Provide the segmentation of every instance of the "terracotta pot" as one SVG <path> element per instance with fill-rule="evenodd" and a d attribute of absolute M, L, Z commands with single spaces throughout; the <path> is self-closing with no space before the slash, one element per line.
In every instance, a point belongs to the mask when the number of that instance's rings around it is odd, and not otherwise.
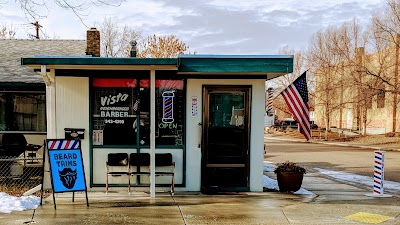
<path fill-rule="evenodd" d="M 280 193 L 281 192 L 294 192 L 298 191 L 301 187 L 303 178 L 303 173 L 289 172 L 278 172 L 277 175 L 277 179 Z"/>

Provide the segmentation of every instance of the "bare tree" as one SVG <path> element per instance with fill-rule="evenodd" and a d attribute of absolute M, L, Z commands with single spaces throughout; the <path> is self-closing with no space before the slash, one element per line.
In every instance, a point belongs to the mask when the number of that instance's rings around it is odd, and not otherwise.
<path fill-rule="evenodd" d="M 326 134 L 330 130 L 332 114 L 343 106 L 340 98 L 337 98 L 340 94 L 342 84 L 341 79 L 337 79 L 341 72 L 341 68 L 337 66 L 341 63 L 342 60 L 340 56 L 335 50 L 334 40 L 339 34 L 339 29 L 335 27 L 328 27 L 325 31 L 321 31 L 314 34 L 310 40 L 309 47 L 307 53 L 307 60 L 311 68 L 311 72 L 314 74 L 316 82 L 315 99 L 316 115 L 320 114 L 326 129 Z"/>
<path fill-rule="evenodd" d="M 138 57 L 145 58 L 176 58 L 179 54 L 183 54 L 188 52 L 189 48 L 184 42 L 174 35 L 170 35 L 160 36 L 152 35 L 154 36 L 148 36 L 147 39 L 139 43 Z"/>
<path fill-rule="evenodd" d="M 21 9 L 25 14 L 25 15 L 29 20 L 34 19 L 36 20 L 42 18 L 46 17 L 49 11 L 50 11 L 49 4 L 51 2 L 57 6 L 66 10 L 70 10 L 77 16 L 82 20 L 82 16 L 87 15 L 87 11 L 89 8 L 101 5 L 120 6 L 123 0 L 115 0 L 111 1 L 101 0 L 55 0 L 51 1 L 39 0 L 15 0 L 15 2 L 19 3 Z M 6 4 L 9 2 L 4 0 L 0 0 L 0 9 L 2 4 Z"/>
<path fill-rule="evenodd" d="M 386 7 L 381 11 L 375 12 L 372 16 L 371 22 L 372 28 L 381 41 L 386 44 L 391 43 L 395 43 L 396 45 L 400 45 L 399 41 L 396 37 L 400 32 L 400 0 L 386 0 Z"/>
<path fill-rule="evenodd" d="M 386 8 L 382 11 L 373 14 L 371 22 L 364 33 L 357 20 L 348 21 L 337 27 L 332 26 L 313 35 L 311 39 L 307 53 L 307 61 L 316 79 L 316 105 L 323 114 L 324 123 L 328 132 L 331 125 L 331 119 L 339 118 L 339 127 L 342 126 L 343 112 L 355 114 L 355 123 L 353 120 L 351 127 L 355 127 L 365 133 L 370 116 L 369 114 L 379 112 L 372 109 L 372 99 L 377 99 L 377 108 L 386 108 L 385 102 L 392 102 L 392 131 L 395 132 L 397 127 L 397 113 L 399 102 L 400 86 L 398 82 L 400 43 L 400 0 L 387 0 Z M 385 93 L 393 97 L 385 101 Z"/>
<path fill-rule="evenodd" d="M 277 89 L 281 88 L 282 90 L 285 88 L 295 80 L 299 75 L 306 70 L 306 58 L 304 57 L 304 53 L 301 51 L 297 51 L 294 49 L 286 45 L 286 46 L 283 47 L 279 49 L 279 54 L 288 55 L 293 55 L 294 59 L 293 72 L 280 77 L 274 80 L 277 86 Z"/>
<path fill-rule="evenodd" d="M 130 55 L 131 46 L 130 42 L 139 40 L 141 36 L 141 32 L 134 29 L 125 25 L 123 26 L 119 25 L 118 20 L 114 18 L 105 18 L 103 22 L 99 25 L 99 29 L 101 33 L 101 55 L 105 57 L 129 57 Z"/>
<path fill-rule="evenodd" d="M 398 103 L 396 97 L 398 93 L 398 59 L 399 47 L 396 43 L 400 38 L 397 34 L 390 34 L 389 31 L 395 30 L 393 25 L 387 25 L 388 22 L 394 20 L 389 19 L 386 14 L 375 14 L 370 25 L 365 33 L 361 33 L 361 28 L 357 20 L 349 21 L 337 27 L 329 27 L 325 31 L 317 33 L 311 41 L 308 53 L 308 61 L 313 64 L 312 68 L 316 70 L 317 88 L 317 102 L 324 105 L 323 109 L 324 113 L 325 123 L 327 131 L 330 126 L 331 118 L 333 114 L 339 114 L 339 126 L 341 127 L 344 108 L 348 112 L 352 111 L 355 115 L 355 122 L 352 127 L 354 126 L 365 134 L 369 118 L 368 113 L 371 112 L 372 104 L 372 98 L 375 97 L 384 102 L 384 92 L 391 92 L 394 94 L 393 109 L 393 129 L 395 129 L 397 108 Z M 393 7 L 394 1 L 390 1 L 389 7 Z M 390 12 L 396 12 L 395 8 Z M 386 28 L 382 27 L 386 24 Z"/>
<path fill-rule="evenodd" d="M 368 30 L 369 38 L 371 49 L 374 53 L 374 57 L 370 57 L 369 67 L 363 68 L 366 74 L 376 80 L 376 82 L 382 85 L 372 87 L 378 93 L 388 92 L 391 93 L 392 97 L 391 106 L 392 104 L 392 132 L 395 132 L 397 127 L 397 111 L 399 103 L 398 93 L 400 95 L 400 88 L 398 76 L 399 68 L 400 31 L 400 0 L 387 0 L 385 9 L 380 12 L 376 12 L 372 17 L 370 26 Z"/>
<path fill-rule="evenodd" d="M 1 27 L 0 25 L 0 39 L 14 39 L 16 34 L 16 32 L 13 26 L 11 25 L 7 27 L 6 23 L 5 25 L 4 23 Z"/>
<path fill-rule="evenodd" d="M 280 117 L 284 118 L 285 117 L 293 117 L 289 109 L 284 101 L 282 96 L 279 95 L 283 90 L 293 82 L 300 75 L 306 70 L 306 59 L 302 51 L 298 51 L 286 45 L 279 49 L 279 54 L 288 55 L 293 55 L 294 59 L 293 72 L 269 81 L 267 81 L 267 85 L 275 88 L 274 108 L 277 109 L 276 118 Z M 307 75 L 307 80 L 308 86 L 311 87 L 313 82 L 312 75 Z M 313 95 L 310 91 L 314 90 L 313 88 L 309 89 L 309 96 Z M 309 99 L 309 103 L 313 102 L 312 97 Z"/>

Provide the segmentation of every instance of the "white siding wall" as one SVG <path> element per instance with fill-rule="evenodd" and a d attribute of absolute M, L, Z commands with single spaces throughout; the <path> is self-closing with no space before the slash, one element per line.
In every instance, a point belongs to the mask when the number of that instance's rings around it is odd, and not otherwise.
<path fill-rule="evenodd" d="M 201 140 L 201 128 L 198 124 L 202 122 L 202 85 L 252 85 L 252 91 L 251 117 L 250 158 L 250 191 L 262 191 L 263 179 L 263 165 L 264 127 L 265 89 L 265 80 L 241 80 L 237 79 L 233 80 L 190 79 L 189 79 L 187 82 L 186 111 L 187 113 L 186 122 L 186 188 L 178 190 L 193 191 L 200 191 L 201 185 L 201 149 L 197 147 Z M 198 99 L 198 113 L 197 117 L 191 117 L 191 97 L 195 95 Z"/>
<path fill-rule="evenodd" d="M 89 149 L 89 139 L 91 136 L 89 133 L 89 78 L 75 77 L 62 77 L 59 76 L 55 77 L 56 101 L 56 138 L 61 139 L 65 138 L 64 132 L 64 128 L 85 128 L 85 135 L 83 140 L 81 140 L 81 145 L 83 161 L 85 169 L 86 179 L 87 185 L 90 181 L 90 172 Z"/>

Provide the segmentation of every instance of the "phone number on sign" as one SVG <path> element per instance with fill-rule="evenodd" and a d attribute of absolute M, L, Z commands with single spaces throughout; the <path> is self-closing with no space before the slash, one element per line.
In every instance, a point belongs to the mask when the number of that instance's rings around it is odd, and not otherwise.
<path fill-rule="evenodd" d="M 105 119 L 105 121 L 103 121 L 107 124 L 124 124 L 124 120 L 119 120 Z"/>

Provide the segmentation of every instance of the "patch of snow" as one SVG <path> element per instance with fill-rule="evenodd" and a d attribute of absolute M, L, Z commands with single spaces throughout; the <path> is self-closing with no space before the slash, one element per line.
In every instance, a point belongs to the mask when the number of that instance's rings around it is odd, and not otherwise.
<path fill-rule="evenodd" d="M 19 197 L 11 196 L 3 192 L 0 192 L 0 212 L 5 213 L 10 213 L 13 211 L 22 211 L 32 209 L 36 209 L 40 203 L 40 198 L 35 196 L 23 196 Z"/>
<path fill-rule="evenodd" d="M 302 188 L 297 191 L 292 194 L 305 195 L 314 195 L 314 193 L 307 190 L 303 188 Z"/>
<path fill-rule="evenodd" d="M 278 184 L 276 180 L 273 179 L 268 177 L 269 176 L 264 175 L 263 178 L 263 187 L 267 188 L 268 189 L 275 190 L 279 190 Z"/>
<path fill-rule="evenodd" d="M 263 164 L 263 172 L 274 172 L 274 170 L 276 166 L 270 162 L 266 161 L 264 161 Z"/>
<path fill-rule="evenodd" d="M 365 185 L 373 187 L 373 177 L 371 176 L 366 176 L 358 175 L 344 172 L 325 170 L 326 169 L 315 168 L 317 171 L 321 173 L 339 180 L 347 181 Z M 400 183 L 391 181 L 384 181 L 384 189 L 388 189 L 393 190 L 400 191 Z"/>

